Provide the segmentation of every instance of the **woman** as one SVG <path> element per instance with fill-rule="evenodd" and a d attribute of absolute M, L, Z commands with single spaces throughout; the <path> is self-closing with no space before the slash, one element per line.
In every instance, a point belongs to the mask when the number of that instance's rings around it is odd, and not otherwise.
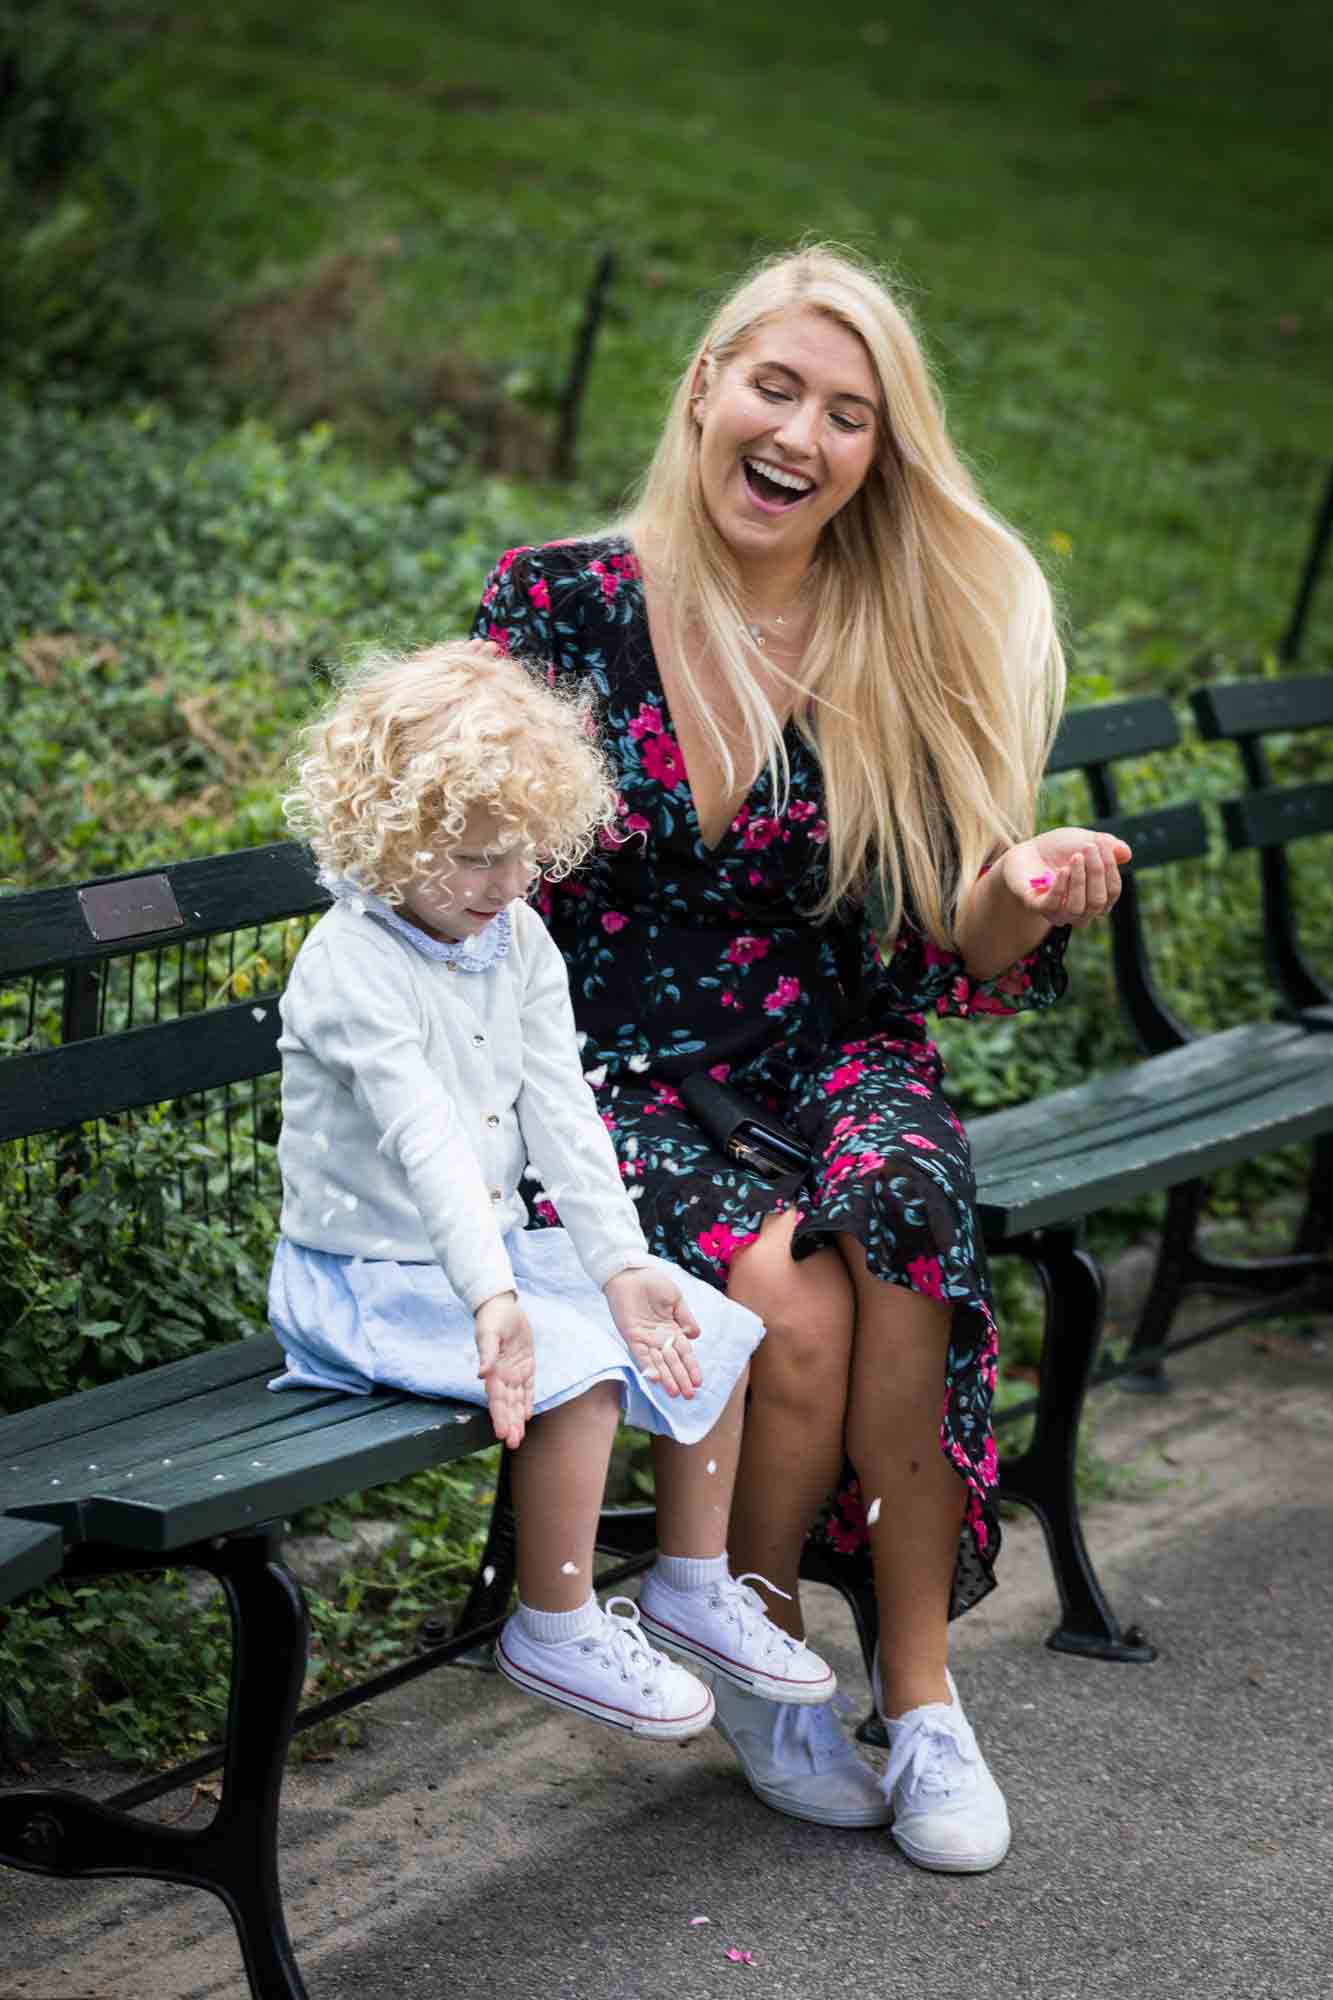
<path fill-rule="evenodd" d="M 984 507 L 952 448 L 910 323 L 874 271 L 818 247 L 770 260 L 726 299 L 683 375 L 637 505 L 610 533 L 504 556 L 487 584 L 476 632 L 596 688 L 621 795 L 620 837 L 550 893 L 549 923 L 568 960 L 585 1064 L 653 1249 L 716 1283 L 763 1318 L 729 1536 L 732 1567 L 772 1586 L 766 1609 L 799 1638 L 798 1564 L 803 1536 L 849 1456 L 866 1496 L 881 1632 L 875 1695 L 892 1747 L 882 1789 L 830 1716 L 719 1688 L 717 1720 L 760 1798 L 782 1811 L 836 1825 L 883 1824 L 919 1866 L 967 1872 L 996 1866 L 1010 1842 L 1005 1801 L 978 1750 L 947 1671 L 947 1620 L 990 1590 L 998 1542 L 990 1414 L 997 1347 L 965 1138 L 945 1100 L 925 1017 L 1045 1006 L 1061 994 L 1066 933 L 1112 907 L 1127 846 L 1079 827 L 1031 837 L 1036 793 L 1064 687 L 1049 590 L 1033 557 Z M 814 1154 L 804 1178 L 775 1179 L 719 1154 L 683 1108 L 679 1083 L 702 1070 L 776 1112 Z"/>

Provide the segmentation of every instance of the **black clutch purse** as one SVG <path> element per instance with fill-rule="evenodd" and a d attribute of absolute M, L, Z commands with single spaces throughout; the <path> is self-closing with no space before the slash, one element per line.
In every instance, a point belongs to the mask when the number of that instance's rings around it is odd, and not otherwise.
<path fill-rule="evenodd" d="M 686 1108 L 719 1153 L 771 1178 L 802 1177 L 813 1163 L 813 1153 L 803 1139 L 764 1108 L 745 1098 L 742 1094 L 704 1072 L 695 1072 L 681 1080 L 679 1091 Z"/>

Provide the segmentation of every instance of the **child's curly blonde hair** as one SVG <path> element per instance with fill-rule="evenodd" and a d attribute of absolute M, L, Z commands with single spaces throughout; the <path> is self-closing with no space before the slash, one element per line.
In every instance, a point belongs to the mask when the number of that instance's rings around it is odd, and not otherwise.
<path fill-rule="evenodd" d="M 327 710 L 302 731 L 293 763 L 295 783 L 281 803 L 291 830 L 308 840 L 324 872 L 396 904 L 408 882 L 426 883 L 446 873 L 470 812 L 483 805 L 497 815 L 496 850 L 526 847 L 547 877 L 558 880 L 584 860 L 600 829 L 613 825 L 619 803 L 599 748 L 589 693 L 569 693 L 544 684 L 537 671 L 472 642 L 449 642 L 405 656 L 374 652 L 346 677 Z"/>

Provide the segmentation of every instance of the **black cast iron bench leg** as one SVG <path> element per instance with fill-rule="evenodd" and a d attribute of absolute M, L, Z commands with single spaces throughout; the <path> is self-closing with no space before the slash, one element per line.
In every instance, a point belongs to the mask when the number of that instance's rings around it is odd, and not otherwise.
<path fill-rule="evenodd" d="M 1323 1134 L 1314 1144 L 1311 1176 L 1305 1210 L 1291 1250 L 1254 1257 L 1217 1257 L 1199 1247 L 1197 1231 L 1206 1193 L 1205 1181 L 1183 1182 L 1170 1190 L 1160 1246 L 1146 1302 L 1131 1339 L 1127 1358 L 1133 1370 L 1118 1379 L 1125 1390 L 1162 1394 L 1172 1389 L 1161 1358 L 1178 1308 L 1187 1292 L 1201 1291 L 1252 1302 L 1250 1317 L 1315 1314 L 1327 1310 L 1333 1299 L 1333 1138 Z"/>
<path fill-rule="evenodd" d="M 1061 1620 L 1046 1642 L 1054 1650 L 1114 1661 L 1148 1662 L 1157 1654 L 1137 1626 L 1122 1630 L 1101 1588 L 1084 1541 L 1079 1514 L 1076 1478 L 1076 1451 L 1080 1417 L 1099 1344 L 1104 1301 L 1102 1279 L 1095 1261 L 1080 1245 L 1074 1228 L 1045 1230 L 1004 1245 L 1005 1251 L 1023 1255 L 1038 1272 L 1046 1300 L 1046 1327 L 1041 1362 L 1039 1400 L 1031 1441 L 1023 1453 L 1000 1464 L 999 1498 L 1024 1505 L 1036 1514 L 1044 1532 L 1062 1606 Z"/>
<path fill-rule="evenodd" d="M 0 1793 L 0 1861 L 30 1872 L 59 1877 L 148 1877 L 210 1890 L 221 1898 L 232 1915 L 254 2000 L 307 2000 L 283 1915 L 277 1864 L 278 1808 L 285 1758 L 304 1677 L 308 1630 L 305 1602 L 296 1582 L 278 1560 L 276 1538 L 260 1532 L 172 1552 L 170 1567 L 202 1567 L 218 1577 L 228 1603 L 234 1642 L 222 1804 L 206 1827 L 194 1830 L 152 1824 L 115 1805 L 92 1802 L 69 1790 L 31 1788 Z M 126 1557 L 109 1551 L 80 1571 L 107 1574 L 120 1570 L 161 1570 L 168 1559 Z"/>

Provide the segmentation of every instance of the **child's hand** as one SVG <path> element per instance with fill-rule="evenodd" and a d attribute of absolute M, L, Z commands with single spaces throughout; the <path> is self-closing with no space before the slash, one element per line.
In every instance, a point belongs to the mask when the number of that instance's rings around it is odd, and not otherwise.
<path fill-rule="evenodd" d="M 533 1336 L 529 1322 L 512 1291 L 487 1299 L 474 1315 L 475 1335 L 479 1359 L 478 1377 L 486 1384 L 488 1409 L 497 1438 L 512 1450 L 523 1440 L 526 1423 L 532 1414 L 535 1361 Z"/>
<path fill-rule="evenodd" d="M 1132 860 L 1132 851 L 1123 840 L 1108 834 L 1075 827 L 1064 827 L 1038 836 L 1006 851 L 999 864 L 1005 885 L 1022 904 L 1055 924 L 1082 928 L 1110 912 L 1121 895 L 1120 867 Z"/>
<path fill-rule="evenodd" d="M 700 1330 L 689 1311 L 676 1284 L 665 1272 L 651 1267 L 622 1272 L 608 1281 L 603 1290 L 619 1331 L 637 1367 L 648 1380 L 660 1380 L 671 1398 L 679 1394 L 689 1400 L 703 1380 L 700 1367 L 684 1341 L 696 1339 Z"/>

